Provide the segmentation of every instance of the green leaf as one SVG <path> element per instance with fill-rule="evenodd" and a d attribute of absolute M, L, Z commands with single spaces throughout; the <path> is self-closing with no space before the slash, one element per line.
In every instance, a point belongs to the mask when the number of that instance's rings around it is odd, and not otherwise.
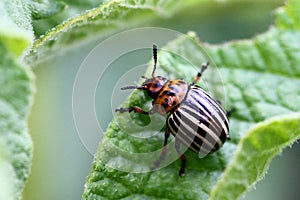
<path fill-rule="evenodd" d="M 45 4 L 47 3 L 42 4 L 42 8 L 40 9 L 41 13 L 42 20 L 35 20 L 33 21 L 33 25 L 35 33 L 36 36 L 39 37 L 54 27 L 71 18 L 77 15 L 81 14 L 87 10 L 97 7 L 101 4 L 102 4 L 104 0 L 90 0 L 86 1 L 78 0 L 66 0 L 68 1 L 60 2 L 54 2 L 53 1 L 54 5 L 50 4 Z M 49 11 L 48 12 L 47 8 L 49 5 L 51 10 Z M 46 12 L 49 15 L 45 15 Z M 42 12 L 45 10 L 45 13 Z"/>
<path fill-rule="evenodd" d="M 34 19 L 41 19 L 51 17 L 51 16 L 60 12 L 66 7 L 66 5 L 63 1 L 49 0 L 35 0 L 31 1 L 28 1 L 28 7 L 30 8 L 32 17 Z"/>
<path fill-rule="evenodd" d="M 300 137 L 300 113 L 292 115 L 282 116 L 270 119 L 257 124 L 254 128 L 249 131 L 246 136 L 242 138 L 231 163 L 226 169 L 222 178 L 215 187 L 211 193 L 210 199 L 235 199 L 240 196 L 245 191 L 256 182 L 262 179 L 272 159 L 281 152 L 283 148 L 289 146 Z"/>
<path fill-rule="evenodd" d="M 27 6 L 26 1 L 16 0 L 11 1 L 9 0 L 4 0 L 0 2 L 0 8 L 1 12 L 0 19 L 0 43 L 4 45 L 8 50 L 17 56 L 20 56 L 22 52 L 32 44 L 34 39 L 31 22 L 31 13 Z"/>
<path fill-rule="evenodd" d="M 14 170 L 10 162 L 7 161 L 7 158 L 4 158 L 3 154 L 2 156 L 2 152 L 0 152 L 0 180 L 1 178 L 0 186 L 1 190 L 0 195 L 0 199 L 10 200 L 14 199 L 14 180 L 16 179 L 16 175 Z M 1 147 L 0 147 L 1 150 L 5 148 Z"/>
<path fill-rule="evenodd" d="M 219 45 L 202 44 L 196 37 L 194 33 L 190 33 L 185 37 L 181 37 L 171 42 L 160 51 L 158 57 L 158 75 L 168 75 L 172 78 L 182 78 L 192 81 L 201 63 L 211 60 L 212 65 L 205 73 L 200 85 L 211 92 L 216 98 L 220 99 L 226 108 L 237 108 L 231 119 L 230 132 L 232 140 L 226 142 L 222 149 L 201 159 L 194 153 L 187 151 L 188 165 L 185 177 L 179 177 L 178 172 L 180 165 L 179 160 L 155 172 L 139 173 L 130 173 L 130 171 L 139 172 L 145 172 L 151 167 L 152 157 L 143 156 L 160 149 L 163 142 L 164 129 L 158 134 L 146 139 L 131 137 L 130 133 L 135 131 L 141 134 L 156 133 L 153 129 L 135 129 L 134 124 L 146 124 L 149 120 L 137 114 L 118 114 L 112 121 L 100 146 L 94 161 L 93 167 L 87 181 L 82 199 L 227 199 L 236 199 L 263 177 L 273 157 L 300 138 L 299 124 L 300 116 L 300 94 L 300 67 L 300 31 L 298 31 L 299 21 L 294 18 L 297 13 L 289 14 L 292 4 L 295 11 L 300 9 L 299 0 L 291 0 L 286 6 L 278 11 L 276 23 L 278 27 L 271 27 L 269 31 L 250 40 L 235 41 Z M 121 107 L 137 105 L 146 110 L 150 108 L 151 101 L 143 92 L 135 91 Z M 150 75 L 151 68 L 145 75 Z M 168 148 L 172 149 L 172 144 Z"/>
<path fill-rule="evenodd" d="M 0 53 L 1 57 L 0 62 L 0 84 L 1 88 L 0 93 L 0 181 L 0 199 L 20 199 L 24 186 L 29 174 L 32 156 L 32 142 L 28 132 L 27 119 L 32 101 L 34 91 L 33 80 L 33 75 L 30 68 L 24 65 L 20 58 L 23 53 L 23 56 L 32 44 L 34 39 L 31 22 L 31 12 L 27 5 L 26 1 L 17 0 L 9 1 L 5 0 L 0 2 L 0 8 L 1 12 L 0 19 Z"/>
<path fill-rule="evenodd" d="M 1 87 L 0 94 L 0 176 L 1 180 L 0 189 L 0 199 L 20 199 L 26 181 L 30 170 L 32 155 L 32 142 L 28 132 L 27 119 L 32 101 L 34 91 L 33 80 L 33 75 L 30 69 L 19 62 L 5 47 L 5 46 L 0 43 L 0 53 L 1 57 L 0 64 L 0 83 Z"/>
<path fill-rule="evenodd" d="M 299 6 L 300 2 L 296 0 L 290 0 L 288 4 L 284 7 L 281 8 L 277 10 L 276 17 L 277 17 L 276 24 L 278 28 L 282 29 L 286 29 L 286 30 L 290 29 L 299 30 L 300 28 L 300 23 L 299 25 L 300 17 L 299 9 L 300 5 Z"/>
<path fill-rule="evenodd" d="M 134 0 L 111 0 L 96 8 L 89 10 L 82 14 L 68 20 L 52 29 L 35 41 L 33 48 L 30 54 L 27 58 L 27 61 L 31 63 L 40 62 L 47 59 L 51 56 L 55 56 L 56 52 L 61 49 L 68 49 L 74 47 L 84 40 L 91 40 L 96 38 L 97 36 L 103 38 L 122 29 L 127 29 L 145 21 L 151 17 L 156 16 L 166 17 L 170 15 L 170 12 L 179 6 L 179 2 L 175 0 L 163 1 L 165 0 L 148 0 L 144 1 Z M 197 1 L 191 1 L 192 3 Z"/>

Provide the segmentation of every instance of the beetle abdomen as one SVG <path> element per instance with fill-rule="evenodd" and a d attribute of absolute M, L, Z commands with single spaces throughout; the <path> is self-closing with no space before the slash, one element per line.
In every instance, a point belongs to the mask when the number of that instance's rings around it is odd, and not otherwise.
<path fill-rule="evenodd" d="M 228 119 L 226 113 L 217 102 L 210 97 L 203 89 L 197 86 L 191 86 L 184 101 L 183 100 L 177 109 L 172 112 L 168 118 L 167 123 L 170 128 L 173 135 L 177 137 L 180 141 L 192 150 L 199 153 L 206 154 L 219 149 L 225 142 L 229 132 Z"/>

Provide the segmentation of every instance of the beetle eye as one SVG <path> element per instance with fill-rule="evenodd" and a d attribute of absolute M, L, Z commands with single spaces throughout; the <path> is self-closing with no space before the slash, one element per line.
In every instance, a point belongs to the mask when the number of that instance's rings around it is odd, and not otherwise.
<path fill-rule="evenodd" d="M 148 85 L 146 84 L 142 84 L 144 85 L 140 86 L 141 89 L 148 89 Z"/>
<path fill-rule="evenodd" d="M 161 86 L 162 85 L 158 82 L 157 81 L 154 85 L 154 88 L 157 88 Z"/>

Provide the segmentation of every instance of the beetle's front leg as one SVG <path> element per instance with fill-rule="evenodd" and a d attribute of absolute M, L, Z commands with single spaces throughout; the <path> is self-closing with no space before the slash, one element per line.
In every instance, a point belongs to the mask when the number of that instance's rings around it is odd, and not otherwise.
<path fill-rule="evenodd" d="M 133 107 L 125 108 L 121 108 L 123 107 L 115 109 L 115 112 L 119 112 L 121 113 L 128 112 L 132 112 L 132 111 L 137 113 L 146 114 L 147 114 L 148 116 L 149 112 L 147 112 L 136 106 L 131 106 Z"/>

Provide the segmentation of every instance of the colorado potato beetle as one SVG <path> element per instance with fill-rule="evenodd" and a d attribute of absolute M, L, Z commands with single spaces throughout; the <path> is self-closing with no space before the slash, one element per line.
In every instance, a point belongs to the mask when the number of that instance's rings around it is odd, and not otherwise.
<path fill-rule="evenodd" d="M 149 97 L 153 99 L 152 103 L 153 107 L 149 111 L 145 111 L 136 106 L 125 108 L 120 108 L 116 109 L 116 112 L 135 112 L 150 115 L 157 112 L 163 116 L 167 115 L 165 135 L 165 138 L 162 151 L 159 159 L 154 164 L 154 168 L 157 168 L 165 157 L 167 151 L 166 147 L 170 133 L 175 137 L 175 148 L 181 159 L 181 166 L 179 172 L 180 176 L 184 175 L 187 160 L 185 155 L 180 150 L 180 144 L 186 145 L 191 150 L 197 153 L 206 154 L 217 150 L 225 143 L 226 139 L 230 139 L 229 134 L 229 124 L 228 115 L 217 100 L 215 100 L 199 86 L 195 85 L 200 79 L 203 73 L 207 68 L 209 64 L 208 62 L 202 65 L 201 69 L 195 77 L 193 82 L 189 84 L 187 81 L 179 79 L 177 80 L 169 80 L 161 76 L 155 76 L 155 72 L 157 63 L 157 46 L 153 44 L 153 53 L 154 65 L 151 78 L 147 78 L 141 86 L 124 86 L 121 90 L 132 89 L 145 90 L 149 96 Z"/>

